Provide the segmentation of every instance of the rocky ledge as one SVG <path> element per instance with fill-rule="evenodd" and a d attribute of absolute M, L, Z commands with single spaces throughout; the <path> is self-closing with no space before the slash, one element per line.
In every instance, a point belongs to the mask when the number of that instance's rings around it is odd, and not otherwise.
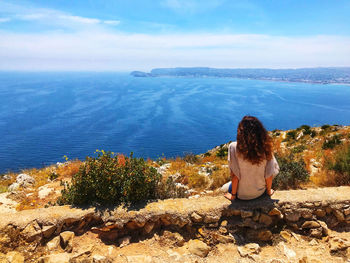
<path fill-rule="evenodd" d="M 287 229 L 294 233 L 319 239 L 328 235 L 329 229 L 345 231 L 349 231 L 350 223 L 350 186 L 301 190 L 277 191 L 272 198 L 266 196 L 253 201 L 228 201 L 222 196 L 207 196 L 189 199 L 175 199 L 161 200 L 146 204 L 140 207 L 120 207 L 112 209 L 84 208 L 74 208 L 67 206 L 56 206 L 1 215 L 0 228 L 0 259 L 2 253 L 8 254 L 17 251 L 27 259 L 40 260 L 44 262 L 51 262 L 44 259 L 52 248 L 59 246 L 69 254 L 72 250 L 71 242 L 75 235 L 82 235 L 87 232 L 95 233 L 104 242 L 117 245 L 122 245 L 131 240 L 143 239 L 165 230 L 180 233 L 186 240 L 199 239 L 198 244 L 204 247 L 201 251 L 199 256 L 204 256 L 208 253 L 206 248 L 220 243 L 265 242 L 272 244 L 273 240 Z M 332 249 L 346 250 L 350 247 L 350 243 L 342 241 Z"/>

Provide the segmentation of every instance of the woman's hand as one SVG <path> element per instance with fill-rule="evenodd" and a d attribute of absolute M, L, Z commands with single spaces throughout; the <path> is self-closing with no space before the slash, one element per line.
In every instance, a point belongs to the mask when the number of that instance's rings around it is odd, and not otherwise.
<path fill-rule="evenodd" d="M 235 200 L 236 197 L 237 196 L 230 193 L 226 193 L 225 192 L 224 197 L 231 201 Z"/>

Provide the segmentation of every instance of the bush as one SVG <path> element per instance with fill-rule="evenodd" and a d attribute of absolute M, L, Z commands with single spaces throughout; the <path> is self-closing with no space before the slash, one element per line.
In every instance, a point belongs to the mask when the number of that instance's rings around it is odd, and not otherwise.
<path fill-rule="evenodd" d="M 216 156 L 222 158 L 223 158 L 227 157 L 228 153 L 228 147 L 224 145 L 220 145 L 220 147 L 218 151 L 216 152 Z"/>
<path fill-rule="evenodd" d="M 114 155 L 109 152 L 100 151 L 97 157 L 87 157 L 85 163 L 81 165 L 80 169 L 72 178 L 72 182 L 61 191 L 61 196 L 58 201 L 58 204 L 66 204 L 83 205 L 87 204 L 116 205 L 123 203 L 129 204 L 156 198 L 156 188 L 162 176 L 157 173 L 156 169 L 147 165 L 145 161 L 141 158 L 134 158 L 132 152 L 128 158 L 123 155 Z"/>
<path fill-rule="evenodd" d="M 333 161 L 328 161 L 326 164 L 326 168 L 335 172 L 335 179 L 336 185 L 349 185 L 350 183 L 350 144 L 343 146 L 339 148 L 335 155 L 335 157 Z"/>
<path fill-rule="evenodd" d="M 181 187 L 177 187 L 172 177 L 169 177 L 165 180 L 161 180 L 158 185 L 157 187 L 156 194 L 156 198 L 158 199 L 177 198 L 181 198 L 186 197 L 186 191 L 185 189 Z"/>
<path fill-rule="evenodd" d="M 324 125 L 322 125 L 321 128 L 322 130 L 326 130 L 331 127 L 329 126 L 331 125 L 326 124 Z"/>
<path fill-rule="evenodd" d="M 183 158 L 183 159 L 185 162 L 193 164 L 198 163 L 199 159 L 197 156 L 192 153 L 187 153 Z"/>
<path fill-rule="evenodd" d="M 308 181 L 309 175 L 305 168 L 305 164 L 302 160 L 294 161 L 293 155 L 286 157 L 282 157 L 276 156 L 276 158 L 280 167 L 280 171 L 273 181 L 273 188 L 281 190 L 299 188 L 300 183 Z"/>
<path fill-rule="evenodd" d="M 341 136 L 339 135 L 335 135 L 329 139 L 326 139 L 323 144 L 322 147 L 322 149 L 332 149 L 336 146 L 340 144 L 341 144 L 341 139 L 340 141 Z"/>
<path fill-rule="evenodd" d="M 306 148 L 306 146 L 302 144 L 300 145 L 299 145 L 291 149 L 291 151 L 293 154 L 298 153 L 299 153 L 303 152 Z"/>
<path fill-rule="evenodd" d="M 296 131 L 294 130 L 290 131 L 285 135 L 287 135 L 287 139 L 291 140 L 292 138 L 292 140 L 296 139 Z"/>

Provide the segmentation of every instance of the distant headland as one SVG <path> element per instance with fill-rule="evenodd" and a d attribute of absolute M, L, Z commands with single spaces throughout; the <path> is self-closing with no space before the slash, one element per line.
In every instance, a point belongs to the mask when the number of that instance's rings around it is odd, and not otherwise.
<path fill-rule="evenodd" d="M 244 68 L 228 69 L 224 69 L 204 67 L 178 67 L 174 68 L 158 68 L 152 69 L 149 73 L 140 71 L 134 71 L 130 74 L 135 77 L 161 77 L 165 76 L 178 77 L 209 77 L 232 78 L 252 79 L 276 81 L 299 82 L 309 83 L 330 84 L 350 84 L 350 67 L 330 67 L 310 68 L 288 69 Z"/>

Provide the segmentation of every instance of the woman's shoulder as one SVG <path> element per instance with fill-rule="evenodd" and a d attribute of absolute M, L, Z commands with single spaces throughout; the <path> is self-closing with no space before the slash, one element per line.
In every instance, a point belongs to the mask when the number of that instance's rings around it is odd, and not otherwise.
<path fill-rule="evenodd" d="M 228 149 L 233 150 L 235 150 L 237 146 L 237 142 L 235 141 L 236 142 L 231 142 L 228 147 Z"/>

